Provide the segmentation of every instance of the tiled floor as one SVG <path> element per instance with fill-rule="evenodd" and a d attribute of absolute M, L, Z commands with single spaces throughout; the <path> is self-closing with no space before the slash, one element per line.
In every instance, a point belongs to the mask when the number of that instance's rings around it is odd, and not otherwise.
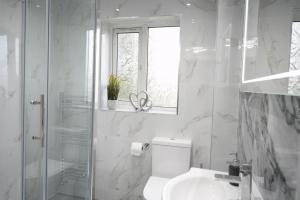
<path fill-rule="evenodd" d="M 55 196 L 50 199 L 51 200 L 84 200 L 84 198 L 80 197 L 73 196 L 61 194 L 56 194 Z"/>

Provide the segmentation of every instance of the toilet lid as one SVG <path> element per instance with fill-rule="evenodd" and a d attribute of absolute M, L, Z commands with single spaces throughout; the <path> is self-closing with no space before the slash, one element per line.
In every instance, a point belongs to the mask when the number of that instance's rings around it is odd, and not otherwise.
<path fill-rule="evenodd" d="M 144 198 L 147 200 L 160 200 L 162 199 L 162 195 L 163 189 L 166 184 L 170 179 L 166 178 L 157 177 L 151 176 L 148 180 L 144 189 L 143 194 Z"/>

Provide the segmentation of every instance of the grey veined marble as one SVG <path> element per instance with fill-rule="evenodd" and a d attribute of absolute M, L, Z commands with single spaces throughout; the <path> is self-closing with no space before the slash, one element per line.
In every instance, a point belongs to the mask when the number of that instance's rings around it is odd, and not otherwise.
<path fill-rule="evenodd" d="M 294 200 L 299 199 L 299 190 L 300 170 L 298 162 L 299 160 L 300 117 L 300 97 L 292 96 L 274 95 L 268 94 L 240 93 L 240 112 L 238 142 L 239 154 L 240 158 L 243 162 L 252 160 L 253 164 L 253 177 L 261 192 L 265 200 Z"/>

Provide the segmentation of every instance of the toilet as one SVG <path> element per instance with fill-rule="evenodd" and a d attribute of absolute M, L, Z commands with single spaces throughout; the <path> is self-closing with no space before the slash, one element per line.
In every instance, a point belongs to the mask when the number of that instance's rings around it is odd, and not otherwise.
<path fill-rule="evenodd" d="M 188 172 L 190 168 L 191 147 L 192 147 L 190 140 L 180 139 L 173 139 L 161 137 L 155 137 L 152 141 L 152 176 L 149 178 L 143 191 L 144 200 L 161 200 L 162 196 L 162 192 L 165 185 L 170 179 L 181 174 Z"/>

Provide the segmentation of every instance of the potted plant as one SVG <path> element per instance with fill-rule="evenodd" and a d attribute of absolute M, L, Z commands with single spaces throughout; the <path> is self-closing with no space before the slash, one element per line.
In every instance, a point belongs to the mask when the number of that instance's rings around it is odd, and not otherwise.
<path fill-rule="evenodd" d="M 115 75 L 111 74 L 109 78 L 109 80 L 107 88 L 107 92 L 108 98 L 107 105 L 109 109 L 114 110 L 116 109 L 117 101 L 118 101 L 118 97 L 120 89 L 121 81 L 119 77 Z"/>

